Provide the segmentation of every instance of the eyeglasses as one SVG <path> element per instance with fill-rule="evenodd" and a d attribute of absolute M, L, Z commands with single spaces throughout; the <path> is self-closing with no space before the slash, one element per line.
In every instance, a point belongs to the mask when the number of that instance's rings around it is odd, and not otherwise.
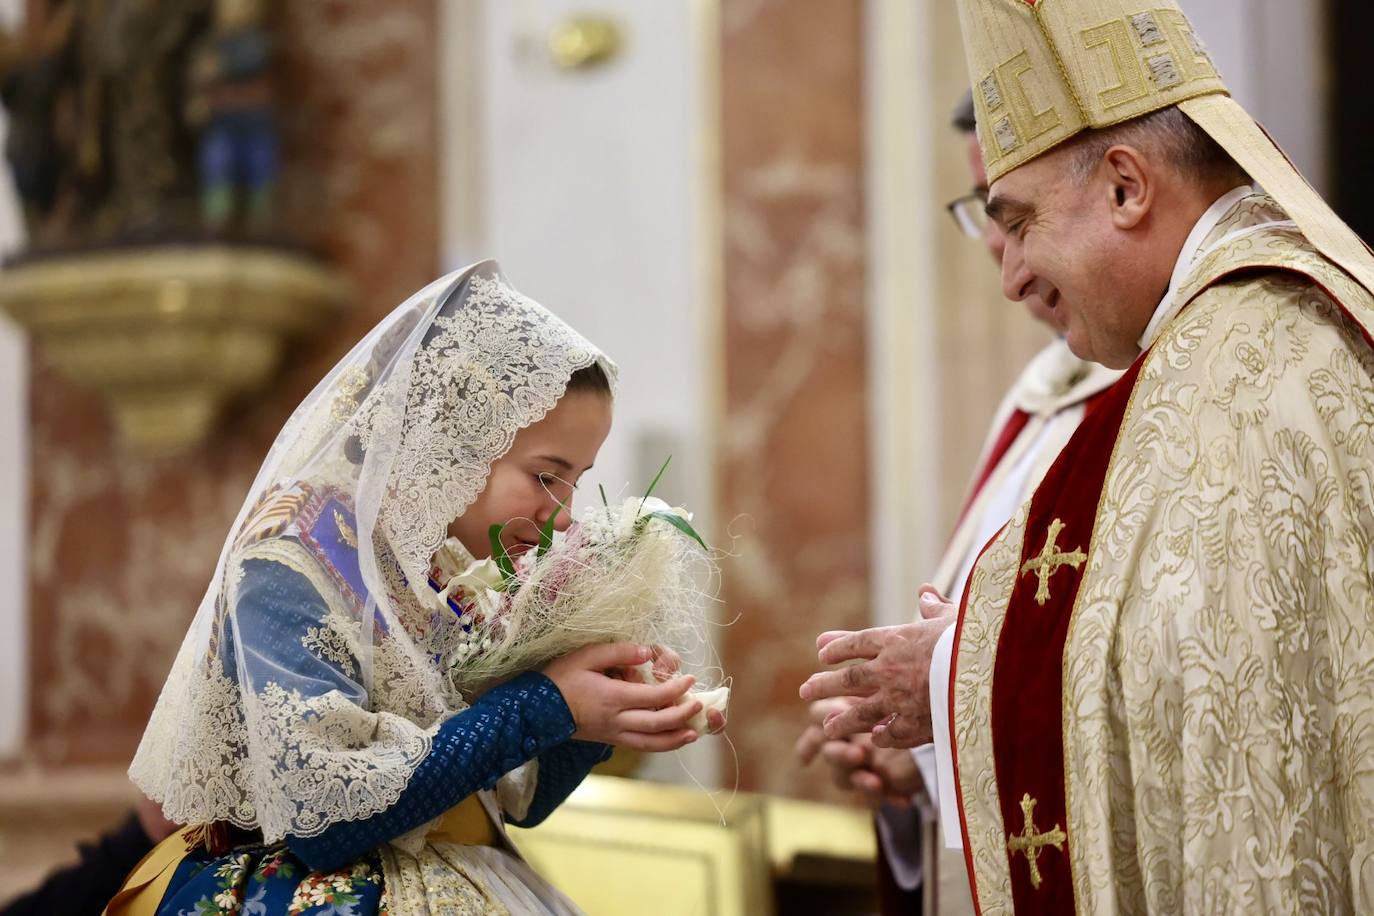
<path fill-rule="evenodd" d="M 962 233 L 972 239 L 979 240 L 983 239 L 988 220 L 985 209 L 988 198 L 988 191 L 984 188 L 975 190 L 947 204 L 946 208 Z"/>

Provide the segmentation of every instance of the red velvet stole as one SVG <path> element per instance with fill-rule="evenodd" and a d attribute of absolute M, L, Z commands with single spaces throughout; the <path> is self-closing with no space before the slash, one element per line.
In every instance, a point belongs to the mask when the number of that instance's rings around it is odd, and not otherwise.
<path fill-rule="evenodd" d="M 1009 839 L 1028 836 L 1023 798 L 1034 799 L 1031 834 L 1037 836 L 1067 830 L 1062 705 L 1063 653 L 1070 619 L 1091 546 L 1090 541 L 1108 468 L 1144 353 L 1117 383 L 1101 396 L 1049 470 L 1031 500 L 1018 577 L 1012 591 L 998 645 L 993 672 L 991 728 L 1002 815 Z M 1025 913 L 1074 913 L 1074 897 L 1068 845 L 1073 839 L 1066 836 L 1059 846 L 1040 845 L 1035 860 L 1040 880 L 1035 887 L 1027 854 L 1007 848 L 1015 910 Z M 1057 530 L 1049 557 L 1045 556 L 1051 528 Z M 1045 585 L 1042 589 L 1037 563 L 1045 568 Z"/>

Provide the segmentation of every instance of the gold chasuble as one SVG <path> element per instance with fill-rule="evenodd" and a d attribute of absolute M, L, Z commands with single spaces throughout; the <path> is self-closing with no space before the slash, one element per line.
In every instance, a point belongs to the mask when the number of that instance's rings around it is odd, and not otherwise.
<path fill-rule="evenodd" d="M 960 614 L 950 680 L 950 724 L 965 850 L 976 906 L 981 913 L 1374 914 L 1374 292 L 1374 257 L 1304 181 L 1244 110 L 1233 102 L 1175 0 L 958 0 L 988 173 L 992 182 L 1086 129 L 1104 128 L 1175 104 L 1223 147 L 1268 193 L 1244 197 L 1213 229 L 1175 294 L 1161 308 L 1166 321 L 1147 349 L 1081 425 L 1036 492 L 976 563 Z"/>
<path fill-rule="evenodd" d="M 1207 240 L 1232 237 L 1197 263 L 1175 301 L 1186 305 L 1081 426 L 1030 501 L 977 563 L 959 625 L 952 677 L 951 716 L 966 851 L 981 913 L 1341 913 L 1374 912 L 1374 358 L 1374 298 L 1310 247 L 1271 199 L 1256 194 L 1235 206 Z"/>

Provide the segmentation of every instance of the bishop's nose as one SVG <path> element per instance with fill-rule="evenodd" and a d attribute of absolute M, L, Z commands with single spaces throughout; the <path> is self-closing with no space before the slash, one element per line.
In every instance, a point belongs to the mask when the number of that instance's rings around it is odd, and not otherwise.
<path fill-rule="evenodd" d="M 1010 300 L 1019 302 L 1024 300 L 1031 294 L 1034 275 L 1027 267 L 1019 245 L 1007 240 L 1002 255 L 1002 284 L 1004 296 Z"/>

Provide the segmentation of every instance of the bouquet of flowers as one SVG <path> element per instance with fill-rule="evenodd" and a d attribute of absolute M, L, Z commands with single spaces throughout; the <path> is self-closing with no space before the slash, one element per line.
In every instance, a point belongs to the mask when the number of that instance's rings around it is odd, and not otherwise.
<path fill-rule="evenodd" d="M 440 593 L 440 604 L 447 607 L 451 596 L 460 605 L 459 627 L 448 642 L 447 667 L 453 686 L 468 697 L 522 671 L 535 669 L 568 652 L 595 643 L 621 641 L 662 645 L 699 664 L 711 657 L 708 614 L 712 598 L 705 585 L 715 580 L 715 567 L 708 546 L 691 525 L 691 514 L 648 495 L 610 505 L 603 494 L 602 505 L 587 508 L 555 545 L 552 534 L 556 515 L 544 525 L 537 548 L 512 558 L 501 543 L 502 525 L 491 527 L 492 558 L 452 568 Z M 687 696 L 704 704 L 692 725 L 704 733 L 706 709 L 725 709 L 728 686 L 698 688 Z M 654 681 L 652 663 L 645 663 L 635 675 L 649 684 Z M 461 548 L 446 544 L 451 562 Z"/>

